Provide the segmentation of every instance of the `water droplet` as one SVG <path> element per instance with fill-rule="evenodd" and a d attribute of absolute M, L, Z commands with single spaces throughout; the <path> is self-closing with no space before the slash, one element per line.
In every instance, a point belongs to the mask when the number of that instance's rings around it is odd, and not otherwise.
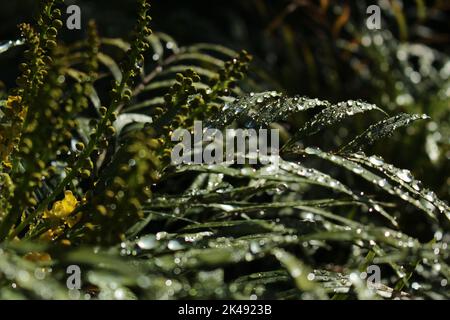
<path fill-rule="evenodd" d="M 406 170 L 401 170 L 396 173 L 397 176 L 404 181 L 409 183 L 410 182 L 413 180 L 413 176 L 412 176 L 410 171 L 405 169 Z"/>
<path fill-rule="evenodd" d="M 151 282 L 149 277 L 142 275 L 137 278 L 137 282 L 138 286 L 144 289 L 148 288 L 150 286 Z"/>
<path fill-rule="evenodd" d="M 352 170 L 354 173 L 359 174 L 363 173 L 364 172 L 362 168 L 360 167 L 354 167 Z"/>
<path fill-rule="evenodd" d="M 441 241 L 443 236 L 443 235 L 442 231 L 436 231 L 434 235 L 434 237 L 437 241 Z"/>
<path fill-rule="evenodd" d="M 155 248 L 157 244 L 156 237 L 153 235 L 148 235 L 141 237 L 137 243 L 138 246 L 142 249 L 147 250 Z"/>
<path fill-rule="evenodd" d="M 387 180 L 385 179 L 381 179 L 378 181 L 378 185 L 381 187 L 382 187 L 386 186 L 387 182 Z"/>
<path fill-rule="evenodd" d="M 169 249 L 174 251 L 183 249 L 184 247 L 181 243 L 176 240 L 170 240 L 168 244 L 168 247 Z"/>
<path fill-rule="evenodd" d="M 6 51 L 10 48 L 14 46 L 18 46 L 24 44 L 24 40 L 17 40 L 13 41 L 11 40 L 12 41 L 2 42 L 0 45 L 0 53 L 2 53 Z"/>
<path fill-rule="evenodd" d="M 115 289 L 114 295 L 115 299 L 119 300 L 123 300 L 125 297 L 125 290 L 123 289 L 117 289 L 116 291 Z"/>
<path fill-rule="evenodd" d="M 441 269 L 441 264 L 437 263 L 433 265 L 433 268 L 434 270 L 439 272 Z"/>
<path fill-rule="evenodd" d="M 411 286 L 413 288 L 411 289 L 418 290 L 422 287 L 421 286 L 419 283 L 415 282 L 413 282 Z"/>
<path fill-rule="evenodd" d="M 415 191 L 420 191 L 420 185 L 419 181 L 414 181 L 412 184 L 413 189 L 417 190 Z"/>
<path fill-rule="evenodd" d="M 435 201 L 436 195 L 433 193 L 435 192 L 429 191 L 425 194 L 425 197 L 428 201 L 433 202 Z"/>
<path fill-rule="evenodd" d="M 258 242 L 254 241 L 253 240 L 250 244 L 250 251 L 254 254 L 259 253 L 261 250 L 261 248 Z"/>
<path fill-rule="evenodd" d="M 292 277 L 296 278 L 300 276 L 302 273 L 301 269 L 297 267 L 296 267 L 292 269 L 291 272 Z"/>
<path fill-rule="evenodd" d="M 168 232 L 163 231 L 162 232 L 158 232 L 156 235 L 156 240 L 158 240 L 158 241 L 166 238 L 168 234 L 166 233 Z"/>
<path fill-rule="evenodd" d="M 370 158 L 369 156 L 369 162 L 376 166 L 380 166 L 384 164 L 384 161 L 380 158 L 375 156 L 371 156 Z"/>
<path fill-rule="evenodd" d="M 169 41 L 169 42 L 166 43 L 166 48 L 170 50 L 174 48 L 175 44 L 174 46 L 174 43 Z"/>
<path fill-rule="evenodd" d="M 315 274 L 313 273 L 309 273 L 307 277 L 307 278 L 309 281 L 313 281 L 315 278 Z"/>

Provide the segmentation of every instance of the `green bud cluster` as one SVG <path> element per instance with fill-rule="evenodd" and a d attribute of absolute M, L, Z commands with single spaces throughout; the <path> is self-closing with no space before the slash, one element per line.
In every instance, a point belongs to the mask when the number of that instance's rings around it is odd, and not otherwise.
<path fill-rule="evenodd" d="M 48 225 L 44 214 L 66 192 L 71 192 L 76 202 L 73 219 L 64 236 L 72 242 L 80 231 L 92 235 L 92 242 L 115 242 L 121 239 L 125 230 L 142 217 L 144 204 L 151 196 L 151 186 L 157 183 L 160 175 L 169 162 L 173 143 L 170 139 L 171 133 L 179 127 L 190 128 L 195 120 L 204 119 L 207 114 L 214 111 L 223 96 L 230 96 L 234 87 L 247 70 L 251 57 L 243 51 L 234 59 L 224 64 L 213 80 L 205 85 L 203 77 L 191 68 L 175 75 L 175 81 L 164 96 L 162 107 L 154 109 L 153 124 L 146 124 L 143 129 L 134 129 L 118 136 L 116 131 L 119 112 L 133 99 L 137 92 L 134 81 L 143 71 L 145 50 L 149 49 L 152 31 L 148 26 L 151 19 L 148 14 L 149 6 L 146 0 L 139 0 L 139 16 L 129 48 L 120 64 L 121 78 L 113 82 L 109 99 L 103 106 L 98 107 L 98 96 L 94 85 L 100 80 L 99 71 L 101 41 L 94 22 L 89 22 L 86 40 L 67 46 L 57 42 L 58 29 L 62 27 L 61 11 L 54 6 L 62 0 L 41 0 L 41 11 L 35 28 L 25 24 L 20 27 L 28 47 L 25 53 L 26 61 L 20 66 L 21 74 L 17 80 L 18 87 L 1 108 L 7 122 L 0 123 L 0 196 L 4 199 L 0 203 L 0 240 L 22 235 L 25 230 L 31 239 L 65 226 Z"/>
<path fill-rule="evenodd" d="M 98 56 L 100 49 L 101 42 L 99 36 L 97 28 L 95 21 L 91 20 L 88 24 L 88 37 L 86 43 L 86 70 L 89 77 L 90 82 L 97 78 L 98 69 L 99 67 L 98 60 Z"/>
<path fill-rule="evenodd" d="M 220 69 L 217 77 L 211 79 L 209 92 L 202 92 L 202 96 L 204 101 L 196 110 L 196 115 L 200 114 L 204 117 L 219 111 L 219 104 L 212 103 L 219 97 L 232 95 L 230 91 L 236 87 L 238 81 L 243 79 L 248 71 L 248 66 L 252 59 L 252 57 L 247 51 L 243 50 L 236 57 L 231 60 L 226 62 L 223 68 Z"/>
<path fill-rule="evenodd" d="M 56 140 L 51 149 L 58 145 L 61 159 L 69 165 L 65 169 L 66 175 L 42 201 L 38 203 L 33 195 L 36 188 L 42 186 L 43 180 L 57 170 L 45 169 L 48 160 L 42 152 L 36 153 L 36 145 L 34 139 L 30 139 L 34 144 L 27 146 L 28 140 L 21 144 L 24 150 L 20 154 L 24 159 L 29 156 L 38 155 L 44 159 L 44 167 L 40 170 L 32 164 L 29 172 L 33 173 L 33 179 L 22 179 L 20 172 L 18 176 L 22 182 L 14 202 L 14 213 L 8 216 L 9 221 L 0 227 L 0 239 L 6 236 L 26 207 L 28 214 L 25 218 L 14 230 L 10 236 L 13 236 L 34 221 L 39 224 L 39 220 L 35 220 L 56 198 L 70 184 L 77 180 L 79 184 L 84 180 L 89 180 L 91 189 L 97 183 L 94 164 L 105 149 L 109 147 L 109 143 L 116 132 L 113 123 L 117 118 L 116 109 L 132 100 L 132 89 L 135 77 L 140 74 L 144 61 L 143 52 L 149 48 L 149 37 L 152 32 L 148 26 L 151 19 L 148 13 L 149 5 L 146 0 L 139 0 L 139 16 L 135 31 L 134 39 L 131 43 L 130 49 L 121 65 L 122 79 L 115 82 L 111 91 L 111 100 L 108 107 L 99 108 L 100 118 L 95 124 L 86 145 L 78 142 L 73 150 L 67 146 L 69 139 L 73 140 L 72 134 L 78 123 L 65 116 L 82 111 L 88 104 L 86 98 L 90 94 L 88 90 L 93 89 L 93 81 L 97 78 L 98 62 L 98 56 L 100 41 L 96 33 L 95 24 L 90 24 L 87 43 L 91 49 L 81 59 L 85 58 L 87 79 L 74 85 L 71 96 L 62 96 L 58 85 L 51 82 L 55 80 L 66 84 L 60 70 L 68 67 L 64 64 L 58 64 L 67 60 L 64 56 L 64 49 L 56 46 L 56 29 L 62 25 L 59 21 L 60 11 L 51 8 L 58 1 L 43 0 L 42 14 L 38 17 L 39 36 L 29 32 L 32 44 L 36 47 L 32 54 L 27 55 L 32 59 L 38 59 L 39 65 L 43 70 L 39 83 L 42 87 L 44 78 L 49 83 L 49 87 L 44 90 L 31 90 L 34 99 L 25 99 L 33 102 L 33 109 L 41 103 L 35 103 L 37 97 L 41 97 L 45 105 L 30 116 L 23 122 L 27 124 L 27 134 L 39 136 L 43 133 L 47 133 L 47 138 L 41 139 L 47 143 L 56 134 L 64 140 Z M 52 123 L 54 132 L 50 133 L 40 128 L 40 123 L 46 123 L 45 116 L 50 116 L 57 123 Z M 46 58 L 49 51 L 55 56 L 58 63 L 50 70 L 51 58 Z M 23 88 L 22 92 L 30 95 L 30 83 L 23 81 L 28 86 Z M 61 104 L 65 107 L 57 111 L 52 108 L 58 109 Z M 53 112 L 45 112 L 48 107 Z M 34 82 L 38 77 L 32 77 Z M 35 73 L 32 69 L 31 74 Z"/>
<path fill-rule="evenodd" d="M 122 77 L 122 81 L 114 81 L 111 93 L 111 103 L 109 107 L 101 107 L 99 110 L 101 116 L 100 120 L 94 128 L 91 136 L 91 140 L 82 157 L 88 157 L 95 150 L 104 149 L 108 147 L 108 138 L 115 134 L 115 130 L 112 124 L 118 116 L 114 113 L 122 104 L 126 104 L 131 100 L 132 94 L 131 88 L 133 84 L 134 79 L 140 72 L 144 62 L 143 52 L 149 48 L 148 38 L 152 32 L 148 25 L 151 20 L 148 11 L 150 6 L 146 0 L 139 0 L 139 16 L 137 24 L 135 28 L 135 38 L 132 43 L 130 48 L 121 64 Z M 89 33 L 89 40 L 96 48 L 91 53 L 91 68 L 97 64 L 96 59 L 99 44 L 94 25 L 91 25 Z M 94 67 L 90 70 L 94 72 Z"/>
<path fill-rule="evenodd" d="M 55 84 L 56 78 L 49 75 L 51 69 L 53 65 L 53 60 L 51 52 L 55 49 L 58 30 L 62 27 L 61 10 L 54 8 L 55 4 L 62 4 L 62 0 L 46 0 L 40 2 L 41 7 L 40 14 L 37 18 L 37 25 L 35 29 L 29 24 L 21 24 L 19 28 L 27 47 L 24 53 L 25 61 L 19 67 L 21 73 L 16 81 L 18 87 L 12 91 L 5 108 L 8 127 L 0 126 L 2 144 L 7 147 L 0 148 L 0 156 L 5 168 L 11 167 L 11 177 L 14 182 L 14 192 L 9 193 L 7 200 L 11 205 L 11 210 L 0 227 L 0 239 L 5 237 L 20 215 L 24 212 L 31 212 L 38 203 L 35 196 L 35 188 L 42 187 L 42 180 L 49 175 L 45 167 L 45 156 L 53 153 L 49 147 L 54 141 L 45 132 L 44 128 L 52 128 L 56 137 L 58 132 L 54 130 L 59 124 L 61 128 L 66 127 L 59 118 L 53 115 L 53 111 L 58 109 L 58 101 L 64 92 Z M 27 170 L 21 170 L 17 167 L 18 163 Z M 52 119 L 53 123 L 46 121 L 41 119 Z M 47 125 L 40 126 L 41 122 Z"/>
<path fill-rule="evenodd" d="M 86 194 L 87 204 L 83 209 L 83 220 L 84 226 L 92 231 L 93 241 L 110 242 L 117 242 L 127 228 L 143 216 L 143 203 L 152 196 L 150 186 L 158 181 L 161 165 L 158 157 L 155 152 L 160 146 L 156 139 L 149 139 L 145 131 L 139 131 L 132 134 L 118 151 L 110 165 L 105 170 L 93 189 Z M 99 230 L 102 234 L 101 239 L 96 239 Z"/>
<path fill-rule="evenodd" d="M 13 195 L 14 191 L 14 185 L 12 180 L 9 174 L 5 172 L 1 172 L 6 170 L 5 169 L 1 164 L 0 166 L 0 222 L 4 219 L 11 208 L 11 205 L 8 200 Z"/>
<path fill-rule="evenodd" d="M 170 161 L 171 148 L 173 143 L 170 139 L 171 133 L 178 128 L 189 128 L 193 125 L 193 121 L 203 119 L 210 114 L 219 111 L 217 100 L 222 96 L 229 96 L 238 81 L 243 79 L 244 75 L 248 70 L 248 65 L 252 58 L 246 51 L 241 51 L 238 56 L 225 63 L 223 67 L 219 70 L 217 78 L 212 79 L 209 86 L 197 88 L 196 83 L 201 81 L 201 77 L 192 69 L 188 69 L 183 73 L 177 73 L 175 77 L 175 82 L 164 96 L 164 106 L 155 108 L 154 115 L 156 119 L 154 127 L 156 132 L 160 133 L 158 138 L 162 146 L 158 153 L 163 163 L 168 164 Z"/>

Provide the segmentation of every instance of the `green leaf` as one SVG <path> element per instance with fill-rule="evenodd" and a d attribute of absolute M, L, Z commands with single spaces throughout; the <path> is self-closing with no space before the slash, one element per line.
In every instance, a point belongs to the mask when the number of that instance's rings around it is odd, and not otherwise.
<path fill-rule="evenodd" d="M 287 270 L 291 276 L 294 280 L 298 289 L 305 292 L 309 292 L 315 295 L 314 297 L 322 299 L 326 299 L 327 297 L 325 293 L 321 287 L 308 278 L 309 275 L 313 275 L 312 270 L 296 257 L 281 249 L 274 249 L 273 252 L 274 255 L 281 263 Z"/>
<path fill-rule="evenodd" d="M 304 152 L 310 155 L 314 155 L 334 163 L 345 168 L 368 181 L 374 185 L 393 195 L 397 196 L 418 208 L 427 214 L 432 220 L 436 220 L 434 211 L 428 208 L 406 191 L 400 187 L 392 185 L 391 183 L 384 178 L 377 175 L 355 162 L 334 154 L 327 153 L 317 148 L 307 148 Z M 379 205 L 374 205 L 373 208 L 384 216 L 390 219 Z"/>
<path fill-rule="evenodd" d="M 287 97 L 280 93 L 273 91 L 267 92 L 253 93 L 237 99 L 230 103 L 226 103 L 222 110 L 209 121 L 208 125 L 215 128 L 222 128 L 236 121 L 242 124 L 247 128 L 252 128 L 262 126 L 267 126 L 276 121 L 285 119 L 290 115 L 299 112 L 318 107 L 324 107 L 329 106 L 329 102 L 297 96 L 293 97 Z"/>
<path fill-rule="evenodd" d="M 120 82 L 122 78 L 122 73 L 119 67 L 115 61 L 109 56 L 105 54 L 101 53 L 99 53 L 97 57 L 100 63 L 101 63 L 107 67 L 116 80 Z"/>
<path fill-rule="evenodd" d="M 0 54 L 1 54 L 9 50 L 14 47 L 23 45 L 25 42 L 22 40 L 12 40 L 8 41 L 0 43 Z"/>
<path fill-rule="evenodd" d="M 372 110 L 384 111 L 374 105 L 358 101 L 349 100 L 345 102 L 341 102 L 335 105 L 332 105 L 324 109 L 305 124 L 286 144 L 285 149 L 297 141 L 303 138 L 317 133 L 325 128 L 327 128 L 339 122 L 348 117 L 361 113 Z"/>
<path fill-rule="evenodd" d="M 376 141 L 393 134 L 395 130 L 408 125 L 417 120 L 422 120 L 429 119 L 428 115 L 409 114 L 403 113 L 393 117 L 383 120 L 371 126 L 364 132 L 349 143 L 341 148 L 340 152 L 354 152 L 362 150 L 376 142 Z"/>

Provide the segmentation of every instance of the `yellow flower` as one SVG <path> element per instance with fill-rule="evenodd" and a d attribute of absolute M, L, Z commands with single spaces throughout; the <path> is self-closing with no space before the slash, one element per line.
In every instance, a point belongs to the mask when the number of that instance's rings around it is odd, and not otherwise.
<path fill-rule="evenodd" d="M 52 210 L 46 210 L 43 217 L 47 219 L 66 219 L 75 209 L 78 203 L 77 199 L 75 197 L 70 190 L 69 190 L 65 192 L 65 198 L 60 201 L 56 201 L 53 205 L 51 209 Z"/>
<path fill-rule="evenodd" d="M 3 161 L 1 164 L 1 166 L 5 169 L 9 171 L 12 169 L 12 163 L 8 161 Z"/>
<path fill-rule="evenodd" d="M 7 108 L 13 108 L 22 102 L 22 97 L 20 96 L 8 96 L 8 98 L 6 104 Z"/>
<path fill-rule="evenodd" d="M 22 119 L 24 119 L 26 112 L 26 110 L 22 104 L 22 97 L 20 96 L 8 96 L 8 98 L 6 104 L 6 110 L 11 110 L 12 113 L 17 115 Z"/>
<path fill-rule="evenodd" d="M 26 254 L 25 254 L 24 258 L 30 261 L 35 262 L 49 262 L 51 261 L 51 257 L 48 253 L 42 252 L 30 252 Z"/>
<path fill-rule="evenodd" d="M 56 228 L 47 230 L 46 232 L 41 235 L 40 234 L 40 239 L 46 241 L 52 241 L 56 240 L 59 236 L 63 234 L 64 230 L 62 227 L 58 227 Z"/>

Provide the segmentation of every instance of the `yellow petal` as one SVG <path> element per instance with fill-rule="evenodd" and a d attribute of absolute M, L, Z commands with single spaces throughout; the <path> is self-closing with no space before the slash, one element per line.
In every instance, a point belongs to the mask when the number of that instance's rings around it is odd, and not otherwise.
<path fill-rule="evenodd" d="M 78 203 L 77 199 L 75 197 L 70 190 L 69 190 L 65 192 L 65 198 L 60 201 L 56 201 L 53 205 L 51 210 L 49 211 L 46 210 L 44 213 L 44 218 L 51 218 L 64 219 L 70 215 L 75 209 Z"/>

